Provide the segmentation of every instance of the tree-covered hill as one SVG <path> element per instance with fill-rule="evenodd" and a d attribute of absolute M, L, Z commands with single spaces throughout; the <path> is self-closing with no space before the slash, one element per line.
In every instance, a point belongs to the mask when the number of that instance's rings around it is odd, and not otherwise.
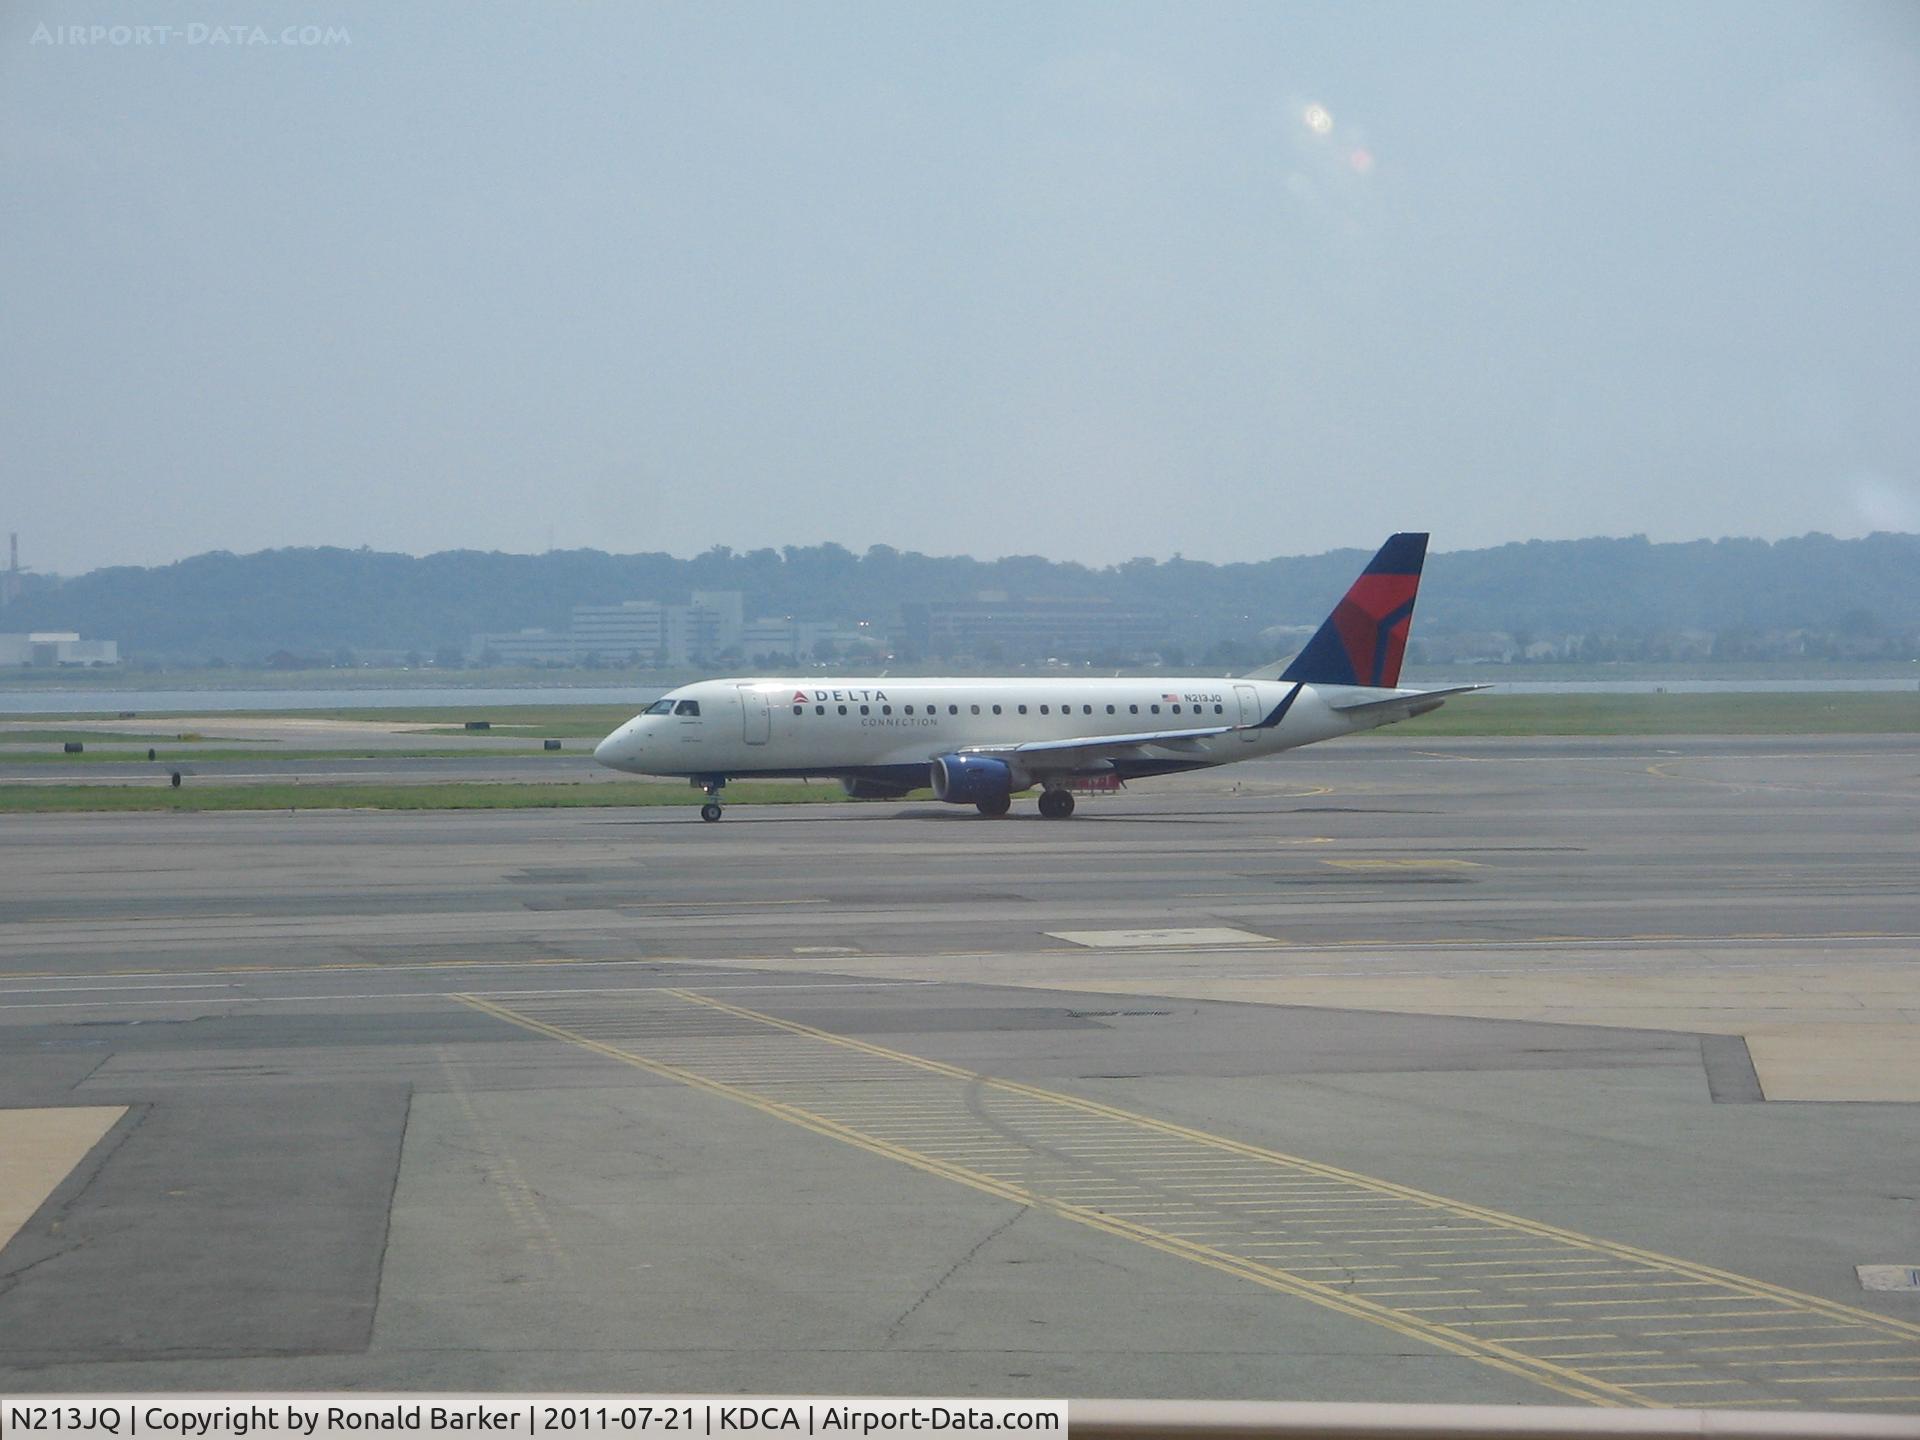
<path fill-rule="evenodd" d="M 257 660 L 278 650 L 329 654 L 340 648 L 433 651 L 464 646 L 473 632 L 566 626 L 572 605 L 637 599 L 683 602 L 692 589 L 741 590 L 749 613 L 893 623 L 902 603 L 965 599 L 985 590 L 1020 598 L 1096 597 L 1168 617 L 1169 633 L 1193 644 L 1249 640 L 1269 626 L 1309 624 L 1322 617 L 1367 556 L 1357 549 L 1239 564 L 1139 559 L 1100 569 L 1024 555 L 987 561 L 872 548 L 862 555 L 829 544 L 737 553 L 722 547 L 692 558 L 579 550 L 533 555 L 455 551 L 425 556 L 325 548 L 205 554 L 158 568 L 107 568 L 69 579 L 30 576 L 24 593 L 0 615 L 0 631 L 58 629 L 118 640 L 128 658 Z M 1419 631 L 1427 636 L 1484 630 L 1534 635 L 1813 629 L 1904 635 L 1920 631 L 1920 535 L 1877 534 L 1854 541 L 1814 535 L 1772 543 L 1738 539 L 1655 545 L 1642 537 L 1519 544 L 1431 555 L 1420 601 Z"/>

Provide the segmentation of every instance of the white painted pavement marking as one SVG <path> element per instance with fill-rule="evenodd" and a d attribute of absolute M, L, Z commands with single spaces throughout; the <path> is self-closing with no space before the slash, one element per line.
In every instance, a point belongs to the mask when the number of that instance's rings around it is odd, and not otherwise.
<path fill-rule="evenodd" d="M 1272 938 L 1244 930 L 1224 927 L 1202 927 L 1170 929 L 1138 929 L 1044 932 L 1047 936 L 1090 948 L 1120 948 L 1203 947 L 1266 945 L 1275 943 Z"/>
<path fill-rule="evenodd" d="M 1863 1264 L 1855 1267 L 1862 1289 L 1873 1291 L 1920 1291 L 1920 1265 L 1876 1264 Z"/>

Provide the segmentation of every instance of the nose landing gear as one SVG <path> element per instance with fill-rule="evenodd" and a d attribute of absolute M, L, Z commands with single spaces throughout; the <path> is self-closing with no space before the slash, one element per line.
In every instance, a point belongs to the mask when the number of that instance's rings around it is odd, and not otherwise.
<path fill-rule="evenodd" d="M 724 775 L 715 777 L 695 778 L 691 783 L 701 787 L 708 798 L 700 812 L 702 821 L 710 823 L 719 821 L 722 817 L 723 811 L 720 802 L 720 794 L 727 781 Z"/>

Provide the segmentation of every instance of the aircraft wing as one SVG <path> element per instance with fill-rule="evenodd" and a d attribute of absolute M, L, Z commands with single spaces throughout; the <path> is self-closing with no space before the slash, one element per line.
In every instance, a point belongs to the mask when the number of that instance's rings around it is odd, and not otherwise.
<path fill-rule="evenodd" d="M 1330 707 L 1340 714 L 1357 719 L 1377 719 L 1384 723 L 1410 718 L 1438 708 L 1446 699 L 1491 688 L 1483 683 L 1393 696 L 1378 700 L 1339 704 Z"/>
<path fill-rule="evenodd" d="M 1164 751 L 1197 751 L 1201 748 L 1192 742 L 1231 733 L 1239 726 L 1216 726 L 1207 728 L 1174 730 L 961 747 L 960 754 L 1033 757 L 1072 768 L 1091 767 L 1120 757 L 1139 757 L 1148 745 Z"/>

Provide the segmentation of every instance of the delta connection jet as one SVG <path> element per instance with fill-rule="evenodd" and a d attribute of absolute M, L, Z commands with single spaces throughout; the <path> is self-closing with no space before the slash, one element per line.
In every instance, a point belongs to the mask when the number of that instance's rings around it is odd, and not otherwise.
<path fill-rule="evenodd" d="M 1072 788 L 1114 788 L 1129 779 L 1220 766 L 1402 721 L 1481 685 L 1426 691 L 1397 688 L 1428 535 L 1402 532 L 1386 542 L 1303 650 L 1289 664 L 1243 678 L 1117 678 L 731 679 L 706 681 L 674 689 L 604 739 L 594 751 L 599 763 L 633 773 L 686 778 L 705 789 L 704 821 L 721 819 L 721 788 L 732 778 L 837 778 L 853 798 L 893 799 L 929 785 L 939 801 L 974 805 L 983 816 L 1005 816 L 1016 793 L 1039 787 L 1038 813 L 1057 820 L 1074 813 Z"/>

